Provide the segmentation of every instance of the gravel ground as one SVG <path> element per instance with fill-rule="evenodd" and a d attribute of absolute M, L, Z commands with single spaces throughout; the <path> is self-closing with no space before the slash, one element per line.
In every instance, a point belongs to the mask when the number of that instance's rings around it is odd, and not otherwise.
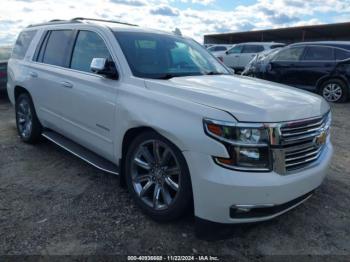
<path fill-rule="evenodd" d="M 294 210 L 271 221 L 250 225 L 225 227 L 228 238 L 214 241 L 205 241 L 196 238 L 194 234 L 194 220 L 191 215 L 175 223 L 162 224 L 154 222 L 140 212 L 125 189 L 121 188 L 117 177 L 99 171 L 47 141 L 43 140 L 39 145 L 33 146 L 22 143 L 16 133 L 13 107 L 9 103 L 5 94 L 1 94 L 0 101 L 0 255 L 70 255 L 91 254 L 98 255 L 121 254 L 148 255 L 163 254 L 184 255 L 182 254 L 233 255 L 242 259 L 247 256 L 282 255 L 300 254 L 305 255 L 345 255 L 350 256 L 350 130 L 350 103 L 332 105 L 333 115 L 332 141 L 335 147 L 335 154 L 328 176 L 318 191 L 311 199 Z"/>

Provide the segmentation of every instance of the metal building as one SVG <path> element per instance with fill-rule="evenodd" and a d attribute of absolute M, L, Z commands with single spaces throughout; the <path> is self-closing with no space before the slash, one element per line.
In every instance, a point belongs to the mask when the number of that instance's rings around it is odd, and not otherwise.
<path fill-rule="evenodd" d="M 329 24 L 304 26 L 284 28 L 263 30 L 240 32 L 225 33 L 205 35 L 204 38 L 204 44 L 230 44 L 246 42 L 262 42 L 260 41 L 268 42 L 272 41 L 276 42 L 280 42 L 288 44 L 296 42 L 307 41 L 315 41 L 338 40 L 346 40 L 350 41 L 350 22 L 343 23 Z"/>

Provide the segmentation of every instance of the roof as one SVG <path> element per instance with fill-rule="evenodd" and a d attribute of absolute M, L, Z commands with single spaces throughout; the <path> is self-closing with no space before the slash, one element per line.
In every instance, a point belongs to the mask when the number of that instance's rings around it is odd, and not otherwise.
<path fill-rule="evenodd" d="M 312 42 L 307 42 L 295 43 L 290 46 L 308 45 L 318 45 L 336 47 L 343 48 L 349 50 L 350 50 L 350 41 L 316 41 Z"/>
<path fill-rule="evenodd" d="M 154 29 L 146 28 L 142 28 L 137 25 L 119 21 L 100 19 L 90 18 L 78 17 L 68 20 L 61 20 L 57 19 L 51 20 L 47 22 L 37 24 L 29 25 L 27 28 L 29 29 L 37 27 L 49 26 L 62 25 L 71 25 L 78 24 L 76 25 L 86 24 L 94 26 L 101 26 L 110 28 L 111 30 L 118 31 L 123 31 L 142 32 L 153 33 L 164 34 L 175 35 L 172 33 L 168 32 Z"/>
<path fill-rule="evenodd" d="M 261 30 L 250 31 L 240 32 L 232 32 L 213 34 L 209 34 L 204 36 L 204 42 L 207 43 L 231 43 L 264 41 L 274 41 L 279 42 L 290 43 L 302 41 L 310 41 L 333 40 L 350 40 L 350 22 L 343 23 L 325 24 L 315 25 L 311 25 L 292 27 Z"/>

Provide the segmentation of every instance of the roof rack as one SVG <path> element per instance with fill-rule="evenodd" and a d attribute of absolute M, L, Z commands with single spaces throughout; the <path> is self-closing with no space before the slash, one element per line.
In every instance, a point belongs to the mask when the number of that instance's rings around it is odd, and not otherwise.
<path fill-rule="evenodd" d="M 135 24 L 134 24 L 116 21 L 111 20 L 99 19 L 91 18 L 77 17 L 70 20 L 68 20 L 54 19 L 47 22 L 42 23 L 34 24 L 29 25 L 28 28 L 31 27 L 46 25 L 66 24 L 69 23 L 80 23 L 83 21 L 91 21 L 104 22 L 113 23 L 131 26 L 139 26 Z"/>
<path fill-rule="evenodd" d="M 32 24 L 28 26 L 28 28 L 33 27 L 45 25 L 54 25 L 59 24 L 76 23 L 81 23 L 78 21 L 66 20 L 56 19 L 52 19 L 54 20 L 49 20 L 51 21 L 36 24 Z"/>
<path fill-rule="evenodd" d="M 81 17 L 77 17 L 70 20 L 71 21 L 93 21 L 102 22 L 115 23 L 124 25 L 133 26 L 137 26 L 139 25 L 123 22 L 111 20 L 101 19 L 89 18 Z"/>

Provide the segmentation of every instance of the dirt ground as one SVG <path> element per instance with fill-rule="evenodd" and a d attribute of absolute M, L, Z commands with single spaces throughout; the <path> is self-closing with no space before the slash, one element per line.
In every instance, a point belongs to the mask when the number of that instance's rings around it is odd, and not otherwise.
<path fill-rule="evenodd" d="M 312 198 L 294 210 L 272 221 L 245 226 L 227 226 L 228 238 L 214 241 L 206 241 L 196 238 L 194 234 L 194 218 L 189 216 L 175 223 L 161 224 L 154 222 L 140 212 L 125 189 L 121 188 L 117 177 L 99 171 L 84 162 L 47 141 L 43 140 L 39 145 L 33 146 L 22 143 L 16 133 L 13 107 L 9 103 L 5 94 L 1 92 L 0 103 L 0 255 L 77 255 L 86 254 L 103 255 L 116 254 L 153 255 L 162 254 L 185 255 L 194 254 L 217 255 L 232 255 L 243 259 L 247 256 L 282 255 L 345 255 L 350 256 L 350 109 L 350 103 L 332 105 L 333 116 L 332 140 L 335 147 L 335 153 L 328 176 L 320 188 Z"/>

